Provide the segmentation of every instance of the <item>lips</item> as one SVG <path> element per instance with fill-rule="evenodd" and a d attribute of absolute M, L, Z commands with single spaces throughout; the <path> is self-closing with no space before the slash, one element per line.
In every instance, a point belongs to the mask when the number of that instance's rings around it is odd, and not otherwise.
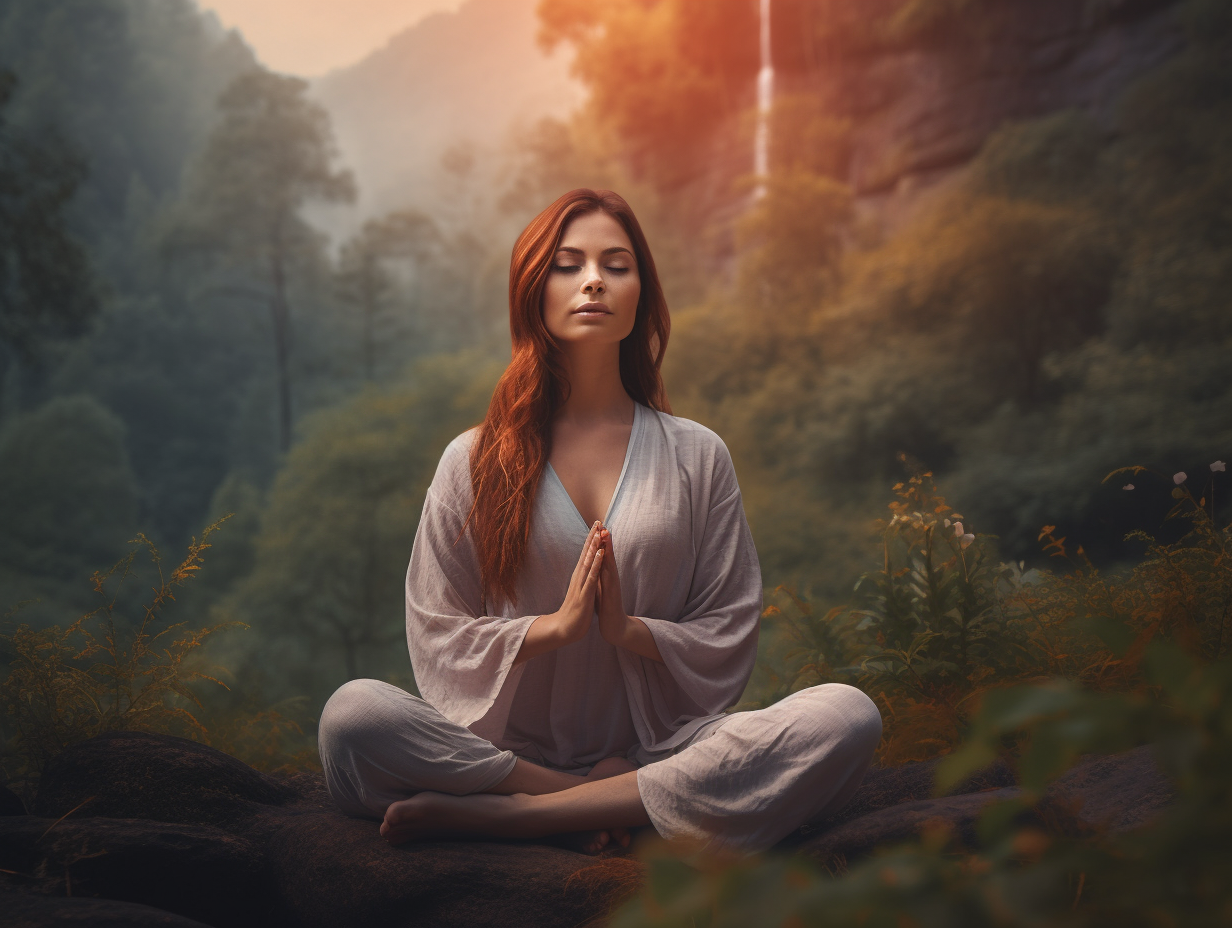
<path fill-rule="evenodd" d="M 570 314 L 585 314 L 589 315 L 608 314 L 612 314 L 605 304 L 598 302 L 588 302 L 572 310 Z"/>

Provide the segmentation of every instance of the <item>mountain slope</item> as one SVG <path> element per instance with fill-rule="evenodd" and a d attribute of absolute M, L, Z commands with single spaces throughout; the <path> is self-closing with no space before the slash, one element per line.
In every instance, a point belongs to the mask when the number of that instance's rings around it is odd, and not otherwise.
<path fill-rule="evenodd" d="M 314 84 L 315 94 L 329 110 L 344 159 L 356 173 L 360 186 L 360 212 L 367 216 L 410 205 L 438 212 L 453 193 L 439 189 L 442 158 L 452 150 L 453 176 L 480 178 L 486 173 L 474 166 L 489 160 L 513 125 L 548 115 L 564 116 L 581 100 L 581 88 L 568 76 L 566 55 L 545 56 L 535 43 L 537 0 L 471 0 L 454 13 L 436 13 L 392 39 L 386 46 L 354 66 L 325 76 Z"/>

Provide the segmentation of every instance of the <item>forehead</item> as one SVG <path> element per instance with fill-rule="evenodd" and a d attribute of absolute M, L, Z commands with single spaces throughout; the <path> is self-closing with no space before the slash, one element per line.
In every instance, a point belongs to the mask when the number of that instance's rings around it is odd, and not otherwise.
<path fill-rule="evenodd" d="M 564 227 L 559 246 L 599 252 L 612 247 L 623 247 L 632 252 L 633 247 L 628 235 L 618 220 L 604 212 L 593 212 L 574 217 Z"/>

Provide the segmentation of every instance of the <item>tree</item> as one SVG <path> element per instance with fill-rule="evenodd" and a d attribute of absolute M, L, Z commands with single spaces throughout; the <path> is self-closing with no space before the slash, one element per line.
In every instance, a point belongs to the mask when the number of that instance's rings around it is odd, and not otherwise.
<path fill-rule="evenodd" d="M 35 411 L 13 418 L 0 435 L 0 576 L 0 612 L 26 598 L 70 600 L 75 592 L 64 588 L 77 583 L 81 594 L 87 591 L 82 579 L 116 561 L 124 552 L 124 544 L 136 530 L 139 505 L 137 488 L 125 446 L 124 425 L 112 412 L 89 396 L 56 397 Z M 56 610 L 44 608 L 25 613 L 37 624 Z"/>
<path fill-rule="evenodd" d="M 238 618 L 251 624 L 266 651 L 247 658 L 257 664 L 269 664 L 264 654 L 276 647 L 292 693 L 309 693 L 323 701 L 345 679 L 391 671 L 405 665 L 405 650 L 397 666 L 388 657 L 404 636 L 403 581 L 426 491 L 444 446 L 455 436 L 481 418 L 501 367 L 472 352 L 423 360 L 412 370 L 411 379 L 390 389 L 369 388 L 347 402 L 313 414 L 303 422 L 303 439 L 289 453 L 271 491 L 254 544 L 254 567 L 220 606 L 219 618 Z"/>
<path fill-rule="evenodd" d="M 397 290 L 397 281 L 389 266 L 391 262 L 422 263 L 442 241 L 436 222 L 425 214 L 412 210 L 392 213 L 380 219 L 368 221 L 359 232 L 342 248 L 337 284 L 343 301 L 359 310 L 362 327 L 362 362 L 365 380 L 370 382 L 375 379 L 378 332 Z"/>
<path fill-rule="evenodd" d="M 351 173 L 334 169 L 335 150 L 327 112 L 306 98 L 306 81 L 255 69 L 235 79 L 218 100 L 222 119 L 210 137 L 195 170 L 188 215 L 167 239 L 171 250 L 199 250 L 220 258 L 245 277 L 222 288 L 225 293 L 260 301 L 267 306 L 271 323 L 278 388 L 280 450 L 289 449 L 292 424 L 290 283 L 293 273 L 320 251 L 320 235 L 301 217 L 301 210 L 308 201 L 351 202 L 356 194 Z"/>
<path fill-rule="evenodd" d="M 26 363 L 34 359 L 40 342 L 48 337 L 80 334 L 98 309 L 87 256 L 66 230 L 64 211 L 85 175 L 85 164 L 55 138 L 39 143 L 14 132 L 0 113 L 0 341 Z M 18 79 L 9 71 L 0 71 L 0 112 L 10 105 Z"/>

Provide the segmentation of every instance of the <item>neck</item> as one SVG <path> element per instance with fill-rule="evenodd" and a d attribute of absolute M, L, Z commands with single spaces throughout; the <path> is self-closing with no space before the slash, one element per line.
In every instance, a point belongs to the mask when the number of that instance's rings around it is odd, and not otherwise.
<path fill-rule="evenodd" d="M 625 390 L 620 376 L 619 361 L 619 343 L 598 345 L 570 346 L 561 358 L 570 384 L 569 397 L 556 412 L 555 420 L 584 421 L 615 419 L 624 422 L 632 421 L 634 402 Z"/>

